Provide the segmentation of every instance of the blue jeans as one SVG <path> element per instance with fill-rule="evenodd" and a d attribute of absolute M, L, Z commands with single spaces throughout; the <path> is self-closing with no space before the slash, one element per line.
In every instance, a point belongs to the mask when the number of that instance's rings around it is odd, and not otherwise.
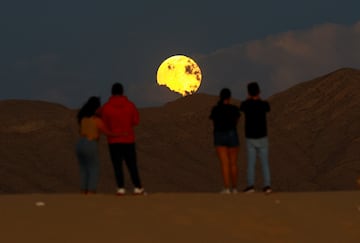
<path fill-rule="evenodd" d="M 97 188 L 99 176 L 99 164 L 100 164 L 99 160 L 98 145 L 97 141 L 91 140 L 86 139 L 88 138 L 80 138 L 76 146 L 76 153 L 79 163 L 80 170 L 81 188 L 82 191 L 91 191 L 95 192 Z"/>
<path fill-rule="evenodd" d="M 247 172 L 247 180 L 248 186 L 254 186 L 255 180 L 255 168 L 257 156 L 258 155 L 260 159 L 262 167 L 264 186 L 270 186 L 271 184 L 270 171 L 268 157 L 268 137 L 263 137 L 265 138 L 253 139 L 246 138 L 247 148 L 248 165 Z"/>

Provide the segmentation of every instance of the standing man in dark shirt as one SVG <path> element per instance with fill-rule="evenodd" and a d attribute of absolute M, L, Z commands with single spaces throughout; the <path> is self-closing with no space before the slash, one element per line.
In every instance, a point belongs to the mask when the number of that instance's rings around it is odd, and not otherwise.
<path fill-rule="evenodd" d="M 262 166 L 264 185 L 263 190 L 266 194 L 272 192 L 271 185 L 271 181 L 269 164 L 268 159 L 268 145 L 266 113 L 270 111 L 270 106 L 268 102 L 260 99 L 260 90 L 259 86 L 256 82 L 248 83 L 248 99 L 241 103 L 239 110 L 245 114 L 245 133 L 247 148 L 248 167 L 247 170 L 247 186 L 243 191 L 247 193 L 255 192 L 254 182 L 255 184 L 255 167 L 257 154 L 259 156 Z"/>

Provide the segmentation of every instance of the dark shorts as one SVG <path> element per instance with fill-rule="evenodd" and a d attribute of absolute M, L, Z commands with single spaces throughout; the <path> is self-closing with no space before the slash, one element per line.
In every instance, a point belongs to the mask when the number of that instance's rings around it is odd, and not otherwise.
<path fill-rule="evenodd" d="M 219 146 L 234 147 L 239 146 L 239 140 L 238 135 L 236 130 L 232 130 L 230 131 L 223 131 L 219 132 L 219 131 L 214 132 L 214 144 L 215 146 Z"/>

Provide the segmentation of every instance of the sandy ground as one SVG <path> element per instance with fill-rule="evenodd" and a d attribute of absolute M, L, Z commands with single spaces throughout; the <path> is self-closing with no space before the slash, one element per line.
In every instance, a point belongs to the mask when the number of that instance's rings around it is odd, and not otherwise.
<path fill-rule="evenodd" d="M 150 194 L 146 196 L 130 196 L 118 197 L 107 194 L 101 194 L 90 196 L 67 194 L 48 194 L 4 195 L 0 197 L 0 243 L 25 242 L 77 243 L 148 242 L 160 243 L 217 242 L 282 242 L 316 243 L 347 242 L 360 242 L 360 191 L 348 191 L 350 192 L 274 193 L 268 196 L 261 193 L 228 195 L 205 193 L 182 193 L 176 194 L 162 193 Z M 42 201 L 45 205 L 35 205 Z"/>

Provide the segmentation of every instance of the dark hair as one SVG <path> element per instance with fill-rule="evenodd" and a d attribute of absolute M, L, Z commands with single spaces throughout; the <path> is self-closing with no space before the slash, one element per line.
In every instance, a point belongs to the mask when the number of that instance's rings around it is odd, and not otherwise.
<path fill-rule="evenodd" d="M 97 110 L 100 106 L 101 105 L 100 98 L 95 96 L 93 96 L 88 99 L 88 100 L 81 108 L 78 113 L 77 116 L 78 123 L 80 124 L 81 120 L 85 117 L 89 117 L 94 116 Z"/>
<path fill-rule="evenodd" d="M 247 87 L 248 91 L 248 94 L 251 96 L 256 96 L 260 94 L 260 90 L 259 86 L 257 82 L 252 82 L 250 83 L 249 83 Z"/>
<path fill-rule="evenodd" d="M 111 95 L 123 95 L 123 87 L 121 83 L 114 83 L 112 87 L 111 93 L 113 94 Z"/>
<path fill-rule="evenodd" d="M 231 98 L 231 93 L 230 89 L 226 88 L 223 88 L 220 92 L 220 96 L 219 94 L 220 100 L 219 99 L 218 104 L 223 104 L 224 100 L 226 100 L 230 98 Z"/>

